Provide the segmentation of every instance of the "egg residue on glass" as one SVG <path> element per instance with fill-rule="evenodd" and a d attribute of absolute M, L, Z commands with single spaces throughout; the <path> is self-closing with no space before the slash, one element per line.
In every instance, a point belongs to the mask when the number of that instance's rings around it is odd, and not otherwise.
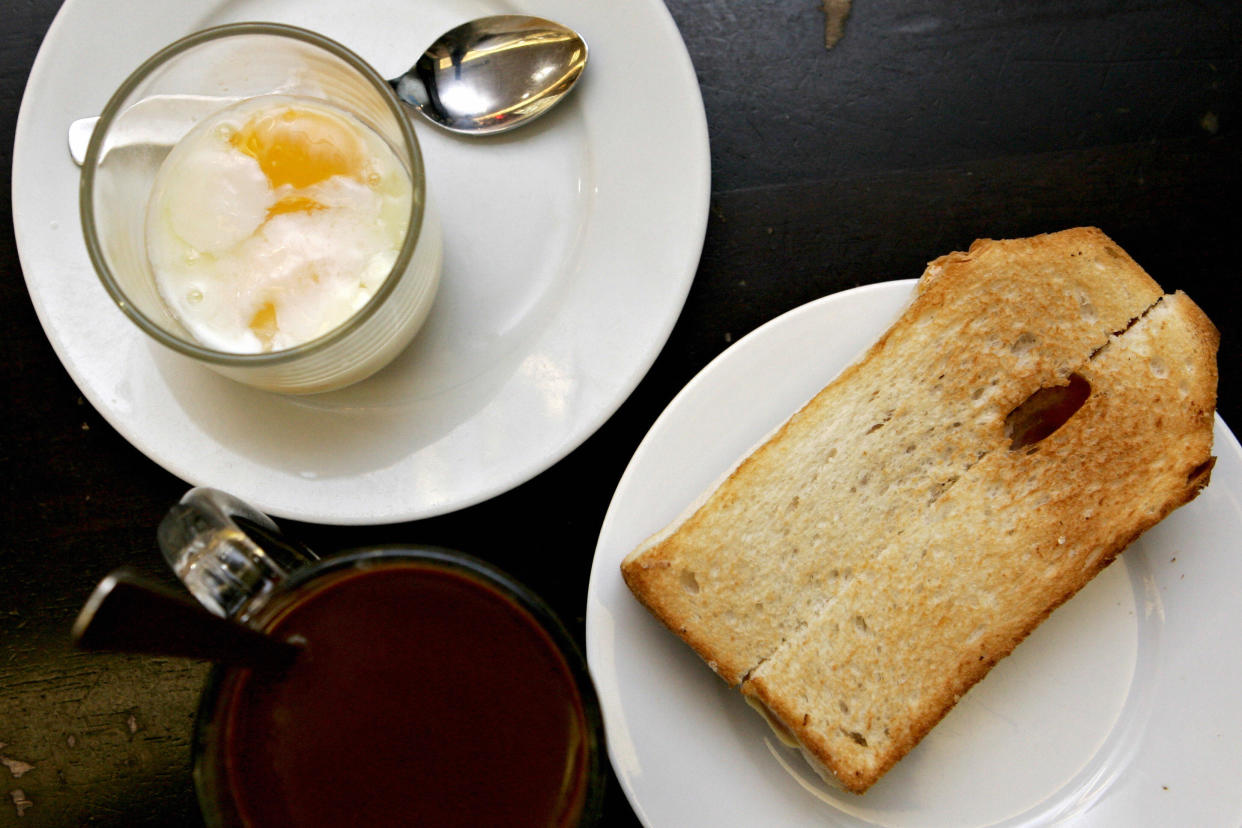
<path fill-rule="evenodd" d="M 348 113 L 318 100 L 275 95 L 248 99 L 199 123 L 175 145 L 157 173 L 147 213 L 147 252 L 162 299 L 197 341 L 211 348 L 234 353 L 256 353 L 282 350 L 315 339 L 341 324 L 369 300 L 388 275 L 402 246 L 412 206 L 412 184 L 407 168 L 379 135 Z"/>

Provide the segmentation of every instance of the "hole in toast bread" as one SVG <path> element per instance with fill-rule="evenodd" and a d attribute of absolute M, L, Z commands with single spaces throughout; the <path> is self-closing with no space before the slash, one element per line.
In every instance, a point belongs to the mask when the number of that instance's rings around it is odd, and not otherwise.
<path fill-rule="evenodd" d="M 937 483 L 933 487 L 928 500 L 929 505 L 934 502 L 948 489 L 960 479 L 960 475 L 953 475 L 948 478 Z"/>
<path fill-rule="evenodd" d="M 895 410 L 891 409 L 885 413 L 882 419 L 871 426 L 866 433 L 867 434 L 873 433 L 881 428 L 892 419 Z"/>
<path fill-rule="evenodd" d="M 845 735 L 849 738 L 856 744 L 862 747 L 867 747 L 868 745 L 867 741 L 864 735 L 857 731 L 848 731 L 843 728 L 840 728 L 841 733 Z"/>
<path fill-rule="evenodd" d="M 686 569 L 681 571 L 679 580 L 682 588 L 688 593 L 693 594 L 697 594 L 700 588 L 695 573 L 691 570 Z"/>
<path fill-rule="evenodd" d="M 1005 436 L 1010 439 L 1010 449 L 1015 450 L 1027 447 L 1039 442 L 1051 435 L 1068 421 L 1085 403 L 1091 392 L 1090 383 L 1078 373 L 1070 374 L 1066 385 L 1045 387 L 1036 391 L 1010 413 L 1005 420 Z"/>
<path fill-rule="evenodd" d="M 1013 354 L 1018 355 L 1024 354 L 1031 350 L 1036 343 L 1036 338 L 1028 332 L 1024 332 L 1017 337 L 1010 349 Z"/>

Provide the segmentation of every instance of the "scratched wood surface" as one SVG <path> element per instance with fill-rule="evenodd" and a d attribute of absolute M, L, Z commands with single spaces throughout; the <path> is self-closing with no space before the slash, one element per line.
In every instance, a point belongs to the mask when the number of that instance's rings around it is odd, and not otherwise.
<path fill-rule="evenodd" d="M 702 263 L 684 313 L 662 355 L 632 398 L 579 450 L 528 484 L 469 510 L 420 523 L 346 530 L 299 524 L 288 527 L 322 551 L 360 543 L 415 540 L 452 546 L 493 560 L 542 593 L 580 637 L 592 548 L 612 491 L 641 436 L 675 393 L 711 358 L 754 327 L 810 299 L 860 283 L 917 276 L 926 261 L 981 237 L 1026 235 L 1083 223 L 1100 225 L 1168 288 L 1184 288 L 1222 327 L 1220 412 L 1235 428 L 1242 420 L 1239 333 L 1242 164 L 1242 5 L 1229 1 L 1085 0 L 1032 3 L 854 0 L 839 43 L 826 50 L 821 0 L 671 0 L 668 4 L 695 62 L 712 131 L 713 199 Z M 153 526 L 185 486 L 130 447 L 81 398 L 42 333 L 22 283 L 6 199 L 0 238 L 4 411 L 0 460 L 0 826 L 150 826 L 198 824 L 190 776 L 190 732 L 205 665 L 153 658 L 75 654 L 67 645 L 68 627 L 95 581 L 122 562 L 167 581 L 154 546 Z M 59 4 L 54 0 L 10 0 L 0 32 L 0 166 L 8 176 L 17 108 L 31 62 Z M 614 782 L 609 791 L 607 825 L 635 825 L 638 820 Z"/>

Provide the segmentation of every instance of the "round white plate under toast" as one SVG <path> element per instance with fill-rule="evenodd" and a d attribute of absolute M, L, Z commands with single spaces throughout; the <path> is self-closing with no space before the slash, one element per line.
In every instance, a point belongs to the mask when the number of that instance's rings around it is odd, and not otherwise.
<path fill-rule="evenodd" d="M 133 0 L 66 0 L 46 37 L 30 76 L 15 132 L 12 197 L 16 238 L 30 295 L 48 339 L 85 398 L 135 447 L 184 481 L 224 488 L 274 516 L 341 524 L 396 522 L 444 513 L 485 499 L 524 482 L 574 449 L 616 410 L 650 367 L 678 317 L 697 267 L 707 219 L 711 171 L 706 119 L 694 69 L 672 18 L 660 0 L 541 0 L 536 4 L 496 0 Z M 88 261 L 78 215 L 78 170 L 70 160 L 65 133 L 74 119 L 99 113 L 117 85 L 148 55 L 194 30 L 238 20 L 269 20 L 307 27 L 333 37 L 368 60 L 385 77 L 400 76 L 439 33 L 475 16 L 517 12 L 550 16 L 580 30 L 590 47 L 590 64 L 570 99 L 539 121 L 515 133 L 481 139 L 450 135 L 416 119 L 431 194 L 444 228 L 444 277 L 429 319 L 412 346 L 381 374 L 342 391 L 305 398 L 283 397 L 245 388 L 163 350 L 129 323 L 104 292 Z"/>
<path fill-rule="evenodd" d="M 1239 826 L 1242 819 L 1242 605 L 1235 593 L 1242 580 L 1242 447 L 1220 418 L 1216 418 L 1213 481 L 1199 497 L 1152 529 L 994 668 L 921 743 L 862 797 L 832 789 L 820 780 L 797 753 L 781 746 L 761 719 L 684 645 L 631 598 L 618 572 L 624 555 L 676 517 L 739 458 L 865 349 L 896 317 L 910 296 L 913 280 L 862 287 L 811 302 L 757 329 L 714 360 L 672 402 L 641 443 L 618 486 L 601 531 L 590 582 L 586 624 L 588 659 L 600 696 L 614 769 L 639 817 L 648 826 L 973 826 Z"/>

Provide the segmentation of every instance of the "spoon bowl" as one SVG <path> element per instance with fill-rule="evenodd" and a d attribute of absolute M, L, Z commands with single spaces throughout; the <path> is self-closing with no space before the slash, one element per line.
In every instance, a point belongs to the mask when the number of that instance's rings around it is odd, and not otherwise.
<path fill-rule="evenodd" d="M 478 135 L 505 132 L 522 125 L 545 113 L 569 93 L 586 67 L 588 52 L 586 42 L 573 30 L 544 18 L 516 15 L 501 15 L 476 19 L 451 29 L 434 42 L 404 76 L 390 82 L 399 97 L 432 123 L 456 133 Z"/>

